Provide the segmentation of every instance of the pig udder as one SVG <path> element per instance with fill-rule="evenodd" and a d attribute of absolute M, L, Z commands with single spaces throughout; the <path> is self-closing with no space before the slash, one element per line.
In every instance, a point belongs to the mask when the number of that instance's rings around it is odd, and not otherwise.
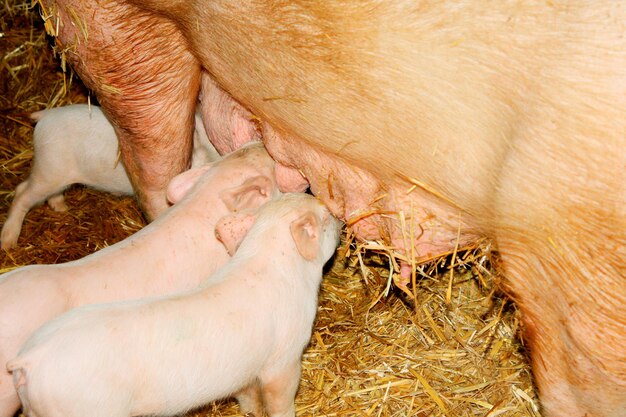
<path fill-rule="evenodd" d="M 379 178 L 366 169 L 357 166 L 338 155 L 327 152 L 299 140 L 277 132 L 267 124 L 263 124 L 263 137 L 268 151 L 277 162 L 276 174 L 279 187 L 286 192 L 302 191 L 302 177 L 309 181 L 311 192 L 323 202 L 335 216 L 345 221 L 357 238 L 366 241 L 383 241 L 401 260 L 403 264 L 411 263 L 450 251 L 457 245 L 462 246 L 474 240 L 478 237 L 466 216 L 458 209 L 426 191 L 412 187 L 402 178 Z"/>

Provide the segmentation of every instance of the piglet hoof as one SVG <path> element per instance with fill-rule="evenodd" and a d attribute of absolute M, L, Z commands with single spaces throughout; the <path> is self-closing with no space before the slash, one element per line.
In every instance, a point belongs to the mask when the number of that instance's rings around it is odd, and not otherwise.
<path fill-rule="evenodd" d="M 260 387 L 256 380 L 244 388 L 235 395 L 240 407 L 241 412 L 247 417 L 261 417 L 263 414 L 263 408 Z"/>
<path fill-rule="evenodd" d="M 0 248 L 5 251 L 9 251 L 17 246 L 18 235 L 14 233 L 10 232 L 5 233 L 4 229 L 3 232 L 0 238 Z"/>
<path fill-rule="evenodd" d="M 62 193 L 58 194 L 51 197 L 47 200 L 48 205 L 55 211 L 58 212 L 64 212 L 68 210 L 68 207 L 64 200 L 64 197 Z"/>
<path fill-rule="evenodd" d="M 9 243 L 11 242 L 6 243 L 2 242 L 2 243 L 0 246 L 0 248 L 6 252 L 7 252 L 13 249 L 17 246 L 15 243 Z"/>

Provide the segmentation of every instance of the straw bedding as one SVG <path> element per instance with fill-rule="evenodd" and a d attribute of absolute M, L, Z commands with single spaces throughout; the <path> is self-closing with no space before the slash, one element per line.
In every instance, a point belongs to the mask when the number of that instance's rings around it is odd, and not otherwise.
<path fill-rule="evenodd" d="M 319 312 L 310 345 L 304 355 L 301 385 L 297 398 L 298 416 L 539 416 L 536 396 L 525 351 L 518 337 L 518 314 L 513 304 L 498 289 L 499 278 L 496 256 L 483 241 L 473 247 L 422 265 L 415 286 L 404 292 L 394 288 L 388 258 L 383 254 L 360 250 L 352 243 L 341 248 L 325 276 L 320 296 Z M 0 221 L 4 221 L 15 188 L 28 174 L 32 153 L 31 148 L 32 126 L 27 114 L 40 109 L 87 101 L 88 93 L 79 81 L 62 72 L 50 48 L 51 39 L 46 37 L 37 10 L 30 10 L 30 1 L 4 0 L 0 12 L 0 41 L 2 57 L 0 72 Z M 26 217 L 18 248 L 0 255 L 0 271 L 4 272 L 18 266 L 35 263 L 59 263 L 79 258 L 120 240 L 140 229 L 145 223 L 133 199 L 112 196 L 74 185 L 66 194 L 69 211 L 59 214 L 45 205 L 32 210 Z M 239 415 L 235 401 L 225 400 L 193 412 L 194 417 Z"/>

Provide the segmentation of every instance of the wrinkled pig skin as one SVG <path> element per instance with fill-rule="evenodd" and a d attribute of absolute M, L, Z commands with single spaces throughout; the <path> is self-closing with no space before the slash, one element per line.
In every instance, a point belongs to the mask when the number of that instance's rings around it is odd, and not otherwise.
<path fill-rule="evenodd" d="M 392 1 L 258 2 L 130 0 L 102 1 L 97 8 L 81 0 L 48 0 L 49 12 L 59 16 L 59 43 L 69 49 L 68 58 L 121 128 L 131 123 L 124 113 L 159 121 L 159 126 L 142 124 L 142 130 L 122 130 L 124 158 L 136 161 L 131 167 L 138 185 L 145 187 L 144 208 L 155 211 L 157 190 L 184 164 L 181 147 L 190 145 L 190 134 L 182 128 L 181 112 L 193 113 L 186 103 L 182 84 L 194 95 L 199 90 L 201 65 L 220 88 L 254 115 L 271 155 L 282 165 L 302 171 L 316 194 L 363 238 L 385 240 L 409 257 L 412 229 L 418 259 L 464 242 L 477 236 L 492 237 L 502 257 L 508 289 L 522 310 L 524 331 L 545 416 L 617 416 L 626 414 L 626 252 L 626 25 L 624 2 L 601 0 L 585 2 L 450 1 L 430 2 Z M 164 129 L 182 134 L 174 148 L 171 137 L 159 135 Z M 144 61 L 124 60 L 124 51 L 135 50 Z M 154 77 L 170 80 L 170 85 L 152 85 Z M 159 96 L 159 108 L 152 106 L 152 96 Z M 78 16 L 79 23 L 72 24 L 69 16 Z M 89 28 L 87 39 L 80 27 Z M 144 163 L 146 172 L 135 168 Z M 175 109 L 176 117 L 165 117 Z"/>
<path fill-rule="evenodd" d="M 318 200 L 308 194 L 286 194 L 260 208 L 253 224 L 244 220 L 251 215 L 239 212 L 220 222 L 223 228 L 234 227 L 239 240 L 245 235 L 232 259 L 196 290 L 171 296 L 78 308 L 42 326 L 25 343 L 17 358 L 7 363 L 27 416 L 76 417 L 91 415 L 114 417 L 179 414 L 214 400 L 234 395 L 238 398 L 243 414 L 261 417 L 263 402 L 270 417 L 295 416 L 294 398 L 299 384 L 301 355 L 310 339 L 313 322 L 317 309 L 317 296 L 324 264 L 334 253 L 339 241 L 341 225 Z M 247 234 L 242 232 L 241 222 L 252 225 Z M 87 384 L 90 392 L 81 395 Z"/>
<path fill-rule="evenodd" d="M 218 220 L 232 211 L 259 206 L 278 193 L 273 174 L 273 162 L 261 144 L 256 143 L 246 147 L 209 166 L 188 171 L 173 179 L 170 189 L 172 200 L 177 201 L 188 191 L 187 196 L 142 230 L 122 241 L 79 260 L 63 264 L 26 266 L 0 276 L 0 361 L 4 363 L 15 355 L 30 333 L 47 321 L 74 307 L 116 300 L 126 300 L 165 294 L 194 288 L 230 258 L 223 246 L 216 238 L 214 231 Z M 0 417 L 11 417 L 20 405 L 9 374 L 4 369 L 0 375 Z M 189 182 L 196 180 L 197 184 L 190 190 Z"/>
<path fill-rule="evenodd" d="M 63 190 L 75 183 L 84 184 L 102 191 L 130 195 L 134 192 L 123 164 L 118 161 L 118 141 L 113 128 L 97 105 L 75 104 L 62 107 L 39 111 L 32 114 L 31 118 L 37 121 L 33 135 L 33 165 L 28 179 L 18 185 L 15 192 L 15 196 L 8 213 L 0 235 L 1 248 L 6 250 L 16 246 L 24 218 L 32 207 L 46 200 L 55 211 L 64 211 L 68 209 L 64 201 Z M 207 164 L 219 159 L 219 155 L 210 143 L 200 114 L 196 113 L 193 139 L 192 168 Z"/>
<path fill-rule="evenodd" d="M 206 72 L 203 71 L 201 81 L 200 110 L 206 121 L 206 125 L 211 127 L 207 131 L 208 139 L 218 146 L 218 150 L 222 155 L 232 152 L 251 140 L 261 140 L 261 135 L 253 121 L 253 115 L 219 87 Z"/>

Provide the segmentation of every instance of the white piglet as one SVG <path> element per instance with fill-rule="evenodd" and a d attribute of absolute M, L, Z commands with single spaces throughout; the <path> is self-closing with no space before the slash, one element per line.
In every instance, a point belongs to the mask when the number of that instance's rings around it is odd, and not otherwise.
<path fill-rule="evenodd" d="M 48 321 L 80 306 L 141 299 L 178 293 L 197 288 L 229 260 L 230 256 L 213 231 L 224 217 L 236 212 L 256 209 L 279 194 L 273 175 L 275 164 L 260 142 L 251 143 L 213 163 L 184 172 L 172 179 L 168 188 L 168 198 L 175 205 L 141 230 L 123 240 L 78 260 L 61 264 L 25 266 L 0 275 L 0 364 L 4 365 L 9 360 L 15 357 L 30 335 Z M 9 372 L 4 368 L 0 368 L 0 417 L 13 417 L 20 403 Z"/>
<path fill-rule="evenodd" d="M 317 307 L 317 297 L 323 266 L 335 251 L 340 236 L 340 224 L 318 200 L 306 194 L 287 194 L 265 204 L 256 214 L 236 213 L 223 218 L 216 231 L 228 250 L 235 253 L 231 260 L 198 289 L 173 296 L 81 307 L 52 320 L 37 330 L 23 346 L 18 356 L 7 364 L 27 416 L 52 417 L 175 415 L 217 399 L 236 396 L 244 413 L 262 416 L 262 403 L 271 417 L 295 415 L 294 399 L 299 384 L 302 353 L 309 340 Z"/>
<path fill-rule="evenodd" d="M 99 107 L 85 104 L 75 104 L 31 113 L 31 118 L 37 121 L 33 135 L 33 145 L 34 151 L 33 164 L 29 178 L 18 185 L 15 191 L 15 195 L 0 236 L 2 249 L 9 249 L 16 245 L 25 216 L 32 207 L 47 200 L 50 207 L 57 211 L 67 210 L 62 192 L 72 184 L 79 183 L 107 192 L 130 195 L 134 191 L 125 169 L 118 157 L 118 140 L 113 127 Z M 192 167 L 200 166 L 218 159 L 219 155 L 209 141 L 200 116 L 196 113 L 192 162 Z"/>

